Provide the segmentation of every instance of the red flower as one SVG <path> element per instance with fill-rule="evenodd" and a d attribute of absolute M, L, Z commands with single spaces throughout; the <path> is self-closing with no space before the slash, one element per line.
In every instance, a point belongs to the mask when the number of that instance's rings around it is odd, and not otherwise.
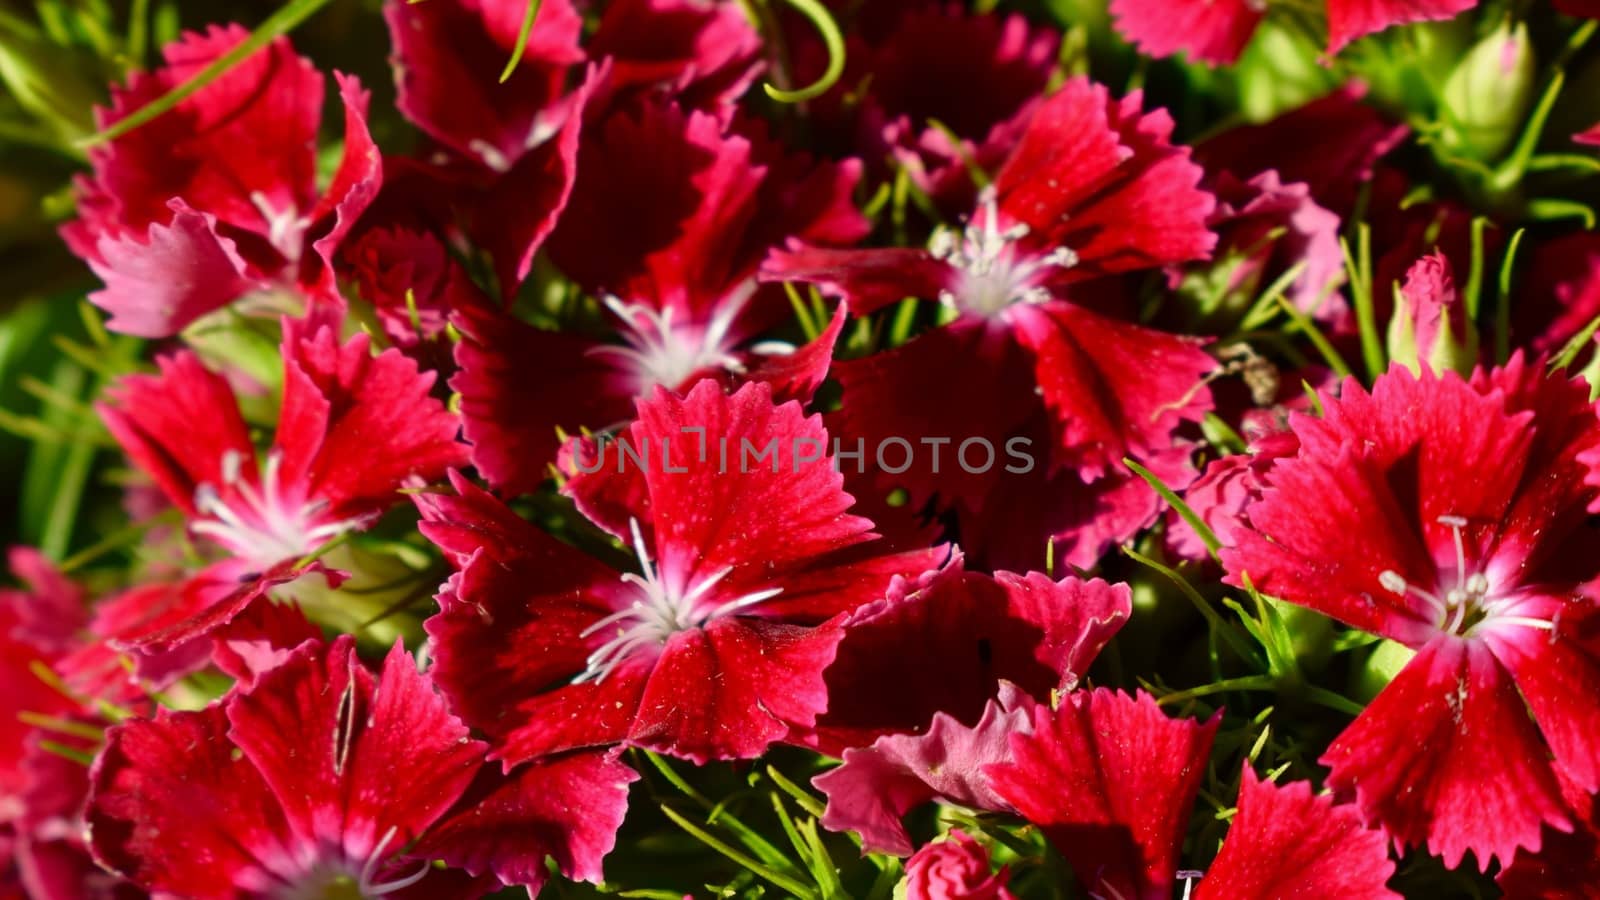
<path fill-rule="evenodd" d="M 1035 706 L 1030 726 L 1010 739 L 1010 760 L 991 765 L 985 770 L 992 789 L 1022 816 L 1040 827 L 1091 891 L 1130 900 L 1151 900 L 1169 897 L 1188 820 L 1220 716 L 1205 724 L 1189 719 L 1169 719 L 1146 693 L 1131 697 L 1105 688 L 1066 695 L 1058 709 Z"/>
<path fill-rule="evenodd" d="M 1310 784 L 1303 781 L 1282 786 L 1259 779 L 1248 763 L 1243 770 L 1236 813 L 1221 849 L 1195 891 L 1196 900 L 1273 900 L 1284 897 L 1336 897 L 1369 900 L 1399 900 L 1400 895 L 1384 886 L 1395 867 L 1388 857 L 1387 843 L 1380 832 L 1364 828 L 1357 810 L 1348 804 L 1335 804 L 1331 795 L 1313 795 Z"/>
<path fill-rule="evenodd" d="M 372 356 L 365 334 L 339 345 L 331 328 L 284 320 L 284 387 L 277 431 L 264 459 L 259 458 L 229 383 L 187 350 L 159 360 L 160 374 L 127 376 L 110 390 L 110 402 L 98 406 L 102 418 L 133 461 L 156 481 L 170 501 L 188 516 L 190 532 L 228 555 L 197 578 L 212 586 L 208 597 L 189 605 L 191 616 L 138 639 L 153 648 L 167 649 L 204 634 L 238 614 L 271 583 L 295 578 L 297 560 L 343 533 L 362 528 L 402 498 L 397 490 L 415 480 L 430 481 L 464 461 L 464 449 L 455 439 L 457 420 L 429 393 L 434 378 L 394 349 Z"/>
<path fill-rule="evenodd" d="M 1068 695 L 1058 708 L 1035 707 L 1031 727 L 1011 737 L 1011 761 L 992 765 L 987 770 L 993 789 L 1029 821 L 1039 826 L 1093 894 L 1137 900 L 1168 900 L 1175 877 L 1192 877 L 1175 870 L 1219 718 L 1206 723 L 1166 717 L 1148 694 L 1135 697 L 1102 689 Z M 1306 782 L 1283 787 L 1259 781 L 1247 763 L 1242 777 L 1237 812 L 1220 853 L 1194 893 L 1198 900 L 1270 900 L 1288 896 L 1398 899 L 1383 885 L 1393 871 L 1383 834 L 1363 828 L 1355 808 L 1335 805 L 1329 796 L 1313 796 Z"/>
<path fill-rule="evenodd" d="M 905 887 L 907 900 L 1014 900 L 1014 895 L 1005 887 L 1010 875 L 1004 866 L 997 872 L 991 872 L 988 852 L 981 844 L 959 829 L 952 829 L 945 840 L 924 846 L 905 863 L 906 879 Z"/>
<path fill-rule="evenodd" d="M 382 160 L 365 127 L 368 96 L 355 78 L 337 74 L 345 117 L 344 156 L 330 183 L 320 191 L 316 182 L 316 140 L 324 92 L 322 75 L 280 38 L 252 55 L 160 117 L 89 153 L 93 171 L 78 182 L 80 218 L 62 229 L 63 238 L 107 284 L 90 299 L 112 314 L 109 328 L 152 338 L 175 334 L 195 319 L 254 291 L 284 289 L 320 296 L 336 294 L 331 266 L 338 243 L 379 189 Z M 165 49 L 166 67 L 133 77 L 126 88 L 113 90 L 112 106 L 100 116 L 104 125 L 115 123 L 200 71 L 248 37 L 243 27 L 229 26 L 188 34 Z"/>
<path fill-rule="evenodd" d="M 1596 561 L 1587 511 L 1600 497 L 1584 463 L 1600 450 L 1600 429 L 1584 383 L 1551 375 L 1517 357 L 1506 367 L 1462 378 L 1394 370 L 1378 379 L 1370 394 L 1348 380 L 1339 398 L 1323 396 L 1324 416 L 1292 419 L 1301 449 L 1275 466 L 1223 559 L 1235 584 L 1248 574 L 1257 589 L 1414 648 L 1417 655 L 1323 755 L 1334 790 L 1352 790 L 1365 817 L 1382 825 L 1403 847 L 1424 843 L 1453 867 L 1471 850 L 1483 867 L 1539 844 L 1540 825 L 1567 826 L 1558 775 L 1589 791 L 1600 789 L 1600 661 L 1594 649 Z"/>
<path fill-rule="evenodd" d="M 1186 53 L 1196 61 L 1211 64 L 1230 64 L 1236 61 L 1252 37 L 1265 11 L 1264 5 L 1248 0 L 1222 0 L 1200 3 L 1173 2 L 1169 0 L 1113 0 L 1109 7 L 1118 31 L 1143 52 L 1155 57 L 1164 57 L 1180 52 Z"/>
<path fill-rule="evenodd" d="M 1196 187 L 1201 173 L 1183 150 L 1167 143 L 1172 123 L 1164 113 L 1142 114 L 1138 94 L 1114 102 L 1103 88 L 1077 78 L 1039 105 L 964 232 L 938 231 L 927 249 L 824 250 L 797 243 L 769 259 L 765 277 L 813 282 L 844 296 L 853 313 L 864 316 L 908 296 L 942 303 L 955 320 L 884 353 L 835 366 L 846 395 L 839 430 L 873 448 L 894 440 L 982 438 L 991 448 L 1048 447 L 1046 458 L 1020 472 L 997 465 L 935 471 L 930 454 L 903 475 L 879 474 L 879 487 L 905 486 L 918 506 L 934 496 L 962 512 L 961 536 L 969 551 L 989 566 L 1037 567 L 1048 537 L 1058 540 L 1058 558 L 1087 566 L 1111 543 L 1128 537 L 1156 516 L 1159 501 L 1120 464 L 1131 455 L 1177 487 L 1192 478 L 1187 445 L 1173 435 L 1180 424 L 1200 418 L 1210 404 L 1202 379 L 1215 365 L 1192 341 L 1111 318 L 1075 301 L 1088 280 L 1204 257 L 1216 239 L 1204 226 L 1214 200 Z M 1010 481 L 1017 501 L 994 526 L 982 518 Z M 993 535 L 1022 521 L 1034 527 Z"/>
<path fill-rule="evenodd" d="M 577 43 L 583 20 L 568 0 L 544 1 L 518 65 L 503 84 L 499 77 L 517 42 L 527 6 L 519 0 L 468 0 L 430 5 L 395 1 L 384 5 L 394 52 L 399 111 L 446 150 L 408 174 L 436 182 L 435 188 L 473 242 L 492 256 L 501 296 L 510 299 L 529 273 L 535 253 L 553 228 L 572 188 L 584 109 L 598 78 L 593 69 L 586 73 L 582 87 L 567 93 L 568 70 L 586 58 Z"/>
<path fill-rule="evenodd" d="M 754 756 L 794 728 L 809 728 L 827 703 L 823 674 L 841 638 L 841 615 L 883 597 L 893 575 L 915 576 L 937 565 L 944 551 L 925 550 L 875 556 L 870 521 L 846 513 L 852 502 L 825 453 L 828 437 L 817 417 L 805 418 L 798 403 L 773 404 L 769 387 L 753 383 L 728 396 L 715 382 L 701 382 L 682 399 L 661 389 L 638 406 L 640 418 L 614 443 L 582 446 L 567 463 L 574 473 L 564 488 L 582 512 L 638 554 L 641 572 L 621 574 L 551 539 L 459 477 L 456 496 L 423 496 L 424 532 L 463 568 L 440 596 L 442 612 L 426 623 L 435 648 L 437 679 L 467 721 L 491 734 L 499 757 L 514 763 L 570 748 L 625 742 L 698 761 Z"/>
<path fill-rule="evenodd" d="M 537 891 L 545 878 L 544 855 L 554 852 L 568 873 L 595 879 L 599 861 L 617 828 L 631 772 L 599 755 L 568 757 L 581 765 L 530 767 L 506 776 L 480 771 L 483 752 L 397 642 L 376 677 L 360 665 L 348 635 L 329 646 L 310 641 L 247 690 L 196 712 L 166 712 L 113 727 L 93 770 L 88 816 L 95 859 L 148 889 L 203 899 L 290 892 L 306 896 L 343 886 L 367 896 L 393 891 L 425 879 L 441 879 L 428 860 L 436 858 Z M 481 829 L 487 815 L 506 833 L 500 841 L 461 847 L 460 834 Z M 563 797 L 580 785 L 588 800 L 563 807 L 546 802 L 552 791 Z"/>
<path fill-rule="evenodd" d="M 551 242 L 551 258 L 582 286 L 600 295 L 620 343 L 540 329 L 493 310 L 467 311 L 457 321 L 467 338 L 455 352 L 461 371 L 451 382 L 459 394 L 474 463 L 495 486 L 526 493 L 543 481 L 558 447 L 556 427 L 607 429 L 629 418 L 634 400 L 658 386 L 681 391 L 707 376 L 771 380 L 784 396 L 807 398 L 824 376 L 842 320 L 834 322 L 811 346 L 799 352 L 751 343 L 762 331 L 789 318 L 791 307 L 774 286 L 758 286 L 753 276 L 767 251 L 792 234 L 828 244 L 855 242 L 868 225 L 850 201 L 860 171 L 857 163 L 820 163 L 784 152 L 755 122 L 745 131 L 729 130 L 713 115 L 654 102 L 640 104 L 599 123 L 584 137 L 578 182 Z"/>

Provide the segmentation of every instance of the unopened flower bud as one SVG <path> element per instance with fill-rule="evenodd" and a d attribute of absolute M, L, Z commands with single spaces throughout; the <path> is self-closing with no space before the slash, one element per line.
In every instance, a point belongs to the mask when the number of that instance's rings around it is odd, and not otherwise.
<path fill-rule="evenodd" d="M 1434 372 L 1455 371 L 1466 375 L 1478 361 L 1478 336 L 1455 285 L 1449 261 L 1437 251 L 1418 260 L 1407 272 L 1404 284 L 1397 290 L 1395 309 L 1388 328 L 1387 347 L 1391 360 L 1417 372 L 1424 363 Z"/>
<path fill-rule="evenodd" d="M 1443 147 L 1451 152 L 1485 161 L 1497 161 L 1518 137 L 1534 94 L 1536 71 L 1533 49 L 1525 26 L 1506 23 L 1473 46 L 1454 68 L 1444 85 L 1441 101 L 1444 128 L 1440 138 Z"/>
<path fill-rule="evenodd" d="M 906 900 L 1009 900 L 1012 896 L 1006 888 L 1009 874 L 1003 867 L 999 872 L 991 872 L 988 852 L 980 843 L 960 830 L 952 830 L 946 840 L 924 846 L 906 862 L 903 889 Z"/>

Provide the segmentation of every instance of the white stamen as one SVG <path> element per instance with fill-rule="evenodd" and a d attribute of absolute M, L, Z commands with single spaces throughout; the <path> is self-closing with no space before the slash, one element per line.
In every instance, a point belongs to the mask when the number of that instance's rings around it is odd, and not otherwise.
<path fill-rule="evenodd" d="M 726 567 L 684 589 L 667 583 L 657 563 L 652 559 L 636 519 L 630 519 L 631 536 L 642 574 L 626 573 L 620 579 L 635 589 L 636 599 L 594 622 L 579 634 L 586 639 L 615 627 L 616 633 L 589 654 L 584 671 L 574 679 L 574 683 L 602 681 L 621 664 L 638 652 L 662 645 L 675 633 L 702 626 L 716 619 L 750 609 L 780 593 L 783 588 L 773 588 L 742 595 L 708 608 L 703 601 L 733 569 Z"/>
<path fill-rule="evenodd" d="M 196 487 L 193 505 L 203 518 L 190 524 L 191 531 L 209 538 L 246 560 L 264 569 L 284 560 L 306 555 L 333 538 L 364 524 L 361 518 L 318 522 L 327 506 L 325 501 L 298 502 L 287 495 L 280 483 L 281 454 L 275 450 L 268 454 L 260 470 L 259 488 L 242 474 L 243 455 L 237 451 L 227 451 L 220 460 L 223 485 L 231 490 L 229 499 L 225 501 L 216 486 L 204 482 Z"/>
<path fill-rule="evenodd" d="M 250 193 L 250 199 L 268 226 L 268 241 L 289 263 L 298 262 L 301 255 L 304 233 L 310 222 L 308 217 L 299 215 L 293 205 L 281 210 L 276 209 L 263 193 L 258 191 Z"/>
<path fill-rule="evenodd" d="M 1454 586 L 1443 590 L 1443 596 L 1421 589 L 1393 570 L 1379 572 L 1378 580 L 1385 589 L 1401 597 L 1414 596 L 1425 602 L 1437 628 L 1448 634 L 1469 637 L 1485 626 L 1515 626 L 1554 631 L 1556 627 L 1553 620 L 1514 614 L 1525 599 L 1514 592 L 1500 597 L 1492 596 L 1494 588 L 1486 572 L 1469 570 L 1464 530 L 1469 524 L 1468 518 L 1457 515 L 1438 516 L 1436 522 L 1451 529 L 1455 554 Z M 1441 571 L 1440 580 L 1446 578 Z"/>
<path fill-rule="evenodd" d="M 604 346 L 591 349 L 589 354 L 611 357 L 639 377 L 641 393 L 656 384 L 671 389 L 679 387 L 694 373 L 710 368 L 742 373 L 744 367 L 732 352 L 729 330 L 754 289 L 753 283 L 729 296 L 717 309 L 705 327 L 675 324 L 673 306 L 659 309 L 644 303 L 628 304 L 611 295 L 602 300 L 624 326 L 621 335 L 628 346 Z"/>
<path fill-rule="evenodd" d="M 1042 283 L 1051 268 L 1069 268 L 1077 264 L 1078 256 L 1070 247 L 1058 247 L 1041 256 L 1018 259 L 1015 243 L 1029 234 L 1027 224 L 1017 223 L 1001 231 L 995 192 L 988 188 L 981 196 L 978 213 L 959 234 L 951 229 L 940 228 L 930 237 L 929 254 L 963 272 L 958 288 L 941 292 L 939 301 L 958 311 L 986 318 L 997 316 L 1013 304 L 1046 302 L 1052 296 Z"/>

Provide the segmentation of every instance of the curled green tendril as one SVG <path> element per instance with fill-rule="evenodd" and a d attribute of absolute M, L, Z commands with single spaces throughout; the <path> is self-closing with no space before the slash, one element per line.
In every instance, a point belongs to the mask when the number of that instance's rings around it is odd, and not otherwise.
<path fill-rule="evenodd" d="M 542 5 L 541 0 L 528 0 L 523 21 L 511 55 L 499 77 L 500 83 L 504 83 L 512 76 L 524 55 L 529 38 L 539 11 Z"/>
<path fill-rule="evenodd" d="M 842 77 L 845 61 L 845 51 L 844 40 L 837 24 L 828 10 L 817 0 L 785 0 L 789 5 L 808 19 L 817 30 L 823 41 L 828 55 L 828 64 L 822 76 L 812 84 L 795 90 L 784 90 L 767 83 L 763 87 L 768 96 L 777 101 L 788 103 L 798 103 L 817 97 L 829 90 Z"/>

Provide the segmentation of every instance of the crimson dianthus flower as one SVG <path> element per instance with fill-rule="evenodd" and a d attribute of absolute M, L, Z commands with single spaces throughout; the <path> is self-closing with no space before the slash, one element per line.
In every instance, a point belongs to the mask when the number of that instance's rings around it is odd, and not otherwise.
<path fill-rule="evenodd" d="M 423 531 L 462 567 L 439 596 L 442 611 L 425 623 L 434 648 L 436 678 L 465 720 L 490 734 L 497 756 L 513 763 L 558 751 L 623 742 L 697 761 L 752 757 L 796 728 L 808 728 L 828 705 L 823 673 L 836 654 L 844 614 L 883 597 L 894 575 L 915 577 L 940 564 L 947 552 L 938 548 L 891 553 L 873 540 L 871 521 L 848 513 L 853 501 L 825 453 L 828 438 L 818 417 L 806 418 L 797 402 L 774 404 L 768 386 L 750 383 L 729 396 L 716 382 L 703 381 L 681 398 L 660 389 L 638 404 L 639 419 L 613 443 L 581 446 L 567 462 L 574 472 L 564 486 L 581 511 L 638 556 L 639 571 L 622 573 L 538 531 L 479 488 L 457 477 L 457 495 L 422 495 Z"/>
<path fill-rule="evenodd" d="M 1211 403 L 1203 378 L 1216 364 L 1193 340 L 1153 330 L 1091 308 L 1088 281 L 1205 257 L 1216 240 L 1205 224 L 1215 200 L 1196 186 L 1202 173 L 1169 138 L 1173 121 L 1163 112 L 1143 113 L 1138 93 L 1115 101 L 1105 89 L 1079 77 L 1039 103 L 964 230 L 937 231 L 928 248 L 831 250 L 795 243 L 769 258 L 763 277 L 810 282 L 844 297 L 852 313 L 865 316 L 909 296 L 942 304 L 952 320 L 888 351 L 834 366 L 845 393 L 837 429 L 847 441 L 860 438 L 870 454 L 893 441 L 942 440 L 955 445 L 981 437 L 992 450 L 1047 449 L 1024 474 L 995 465 L 958 468 L 926 455 L 902 475 L 879 471 L 879 488 L 906 487 L 915 507 L 932 499 L 959 512 L 963 547 L 988 566 L 1038 567 L 1049 539 L 1057 541 L 1057 558 L 1087 567 L 1109 546 L 1154 520 L 1159 498 L 1121 465 L 1124 457 L 1136 458 L 1172 486 L 1192 479 L 1188 444 L 1174 433 L 1183 422 L 1199 420 Z"/>
<path fill-rule="evenodd" d="M 433 867 L 436 858 L 489 881 L 528 886 L 535 894 L 548 876 L 544 857 L 553 855 L 567 875 L 596 882 L 622 816 L 631 770 L 605 754 L 576 754 L 503 774 L 483 765 L 484 744 L 473 739 L 398 642 L 375 676 L 360 663 L 349 635 L 329 645 L 308 641 L 254 684 L 196 712 L 159 711 L 153 719 L 133 719 L 112 729 L 93 769 L 87 817 L 92 851 L 100 863 L 150 890 L 193 898 L 310 897 L 341 891 L 364 897 L 381 896 L 419 884 L 423 896 L 478 895 L 465 876 Z"/>
<path fill-rule="evenodd" d="M 1586 384 L 1517 357 L 1505 366 L 1463 377 L 1390 370 L 1368 392 L 1349 379 L 1338 397 L 1322 395 L 1323 416 L 1296 415 L 1292 420 L 1300 450 L 1274 465 L 1222 558 L 1234 584 L 1248 579 L 1262 591 L 1411 647 L 1417 654 L 1323 755 L 1334 790 L 1352 791 L 1363 814 L 1405 847 L 1424 843 L 1453 867 L 1470 850 L 1483 868 L 1539 846 L 1541 825 L 1566 828 L 1570 820 L 1558 786 L 1562 777 L 1591 793 L 1600 785 L 1600 655 L 1595 640 L 1599 553 L 1589 511 L 1600 497 L 1585 461 L 1600 453 L 1600 430 Z"/>
<path fill-rule="evenodd" d="M 249 294 L 276 291 L 287 294 L 292 309 L 337 295 L 332 266 L 338 244 L 379 189 L 383 163 L 366 127 L 368 95 L 353 76 L 337 75 L 345 122 L 343 157 L 329 184 L 318 189 L 316 139 L 323 106 L 324 77 L 281 38 L 247 57 L 160 117 L 90 151 L 91 172 L 77 182 L 79 218 L 63 227 L 61 236 L 107 285 L 89 298 L 110 313 L 109 328 L 144 337 L 174 335 L 195 319 Z M 104 125 L 114 124 L 205 69 L 249 37 L 241 26 L 226 26 L 185 35 L 165 49 L 166 67 L 132 77 L 125 88 L 114 90 L 111 107 L 100 116 Z"/>
<path fill-rule="evenodd" d="M 184 585 L 186 616 L 164 614 L 159 628 L 129 642 L 148 650 L 168 650 L 212 631 L 242 611 L 269 586 L 298 576 L 300 560 L 336 537 L 363 528 L 401 499 L 400 488 L 442 477 L 447 468 L 465 462 L 465 448 L 456 441 L 457 418 L 429 393 L 435 378 L 393 348 L 373 356 L 367 335 L 359 334 L 340 345 L 330 325 L 284 319 L 284 385 L 276 432 L 264 457 L 259 455 L 228 380 L 205 367 L 191 350 L 158 359 L 160 374 L 127 376 L 112 387 L 97 411 L 130 458 L 156 482 L 171 503 L 185 514 L 190 532 L 224 555 Z"/>

